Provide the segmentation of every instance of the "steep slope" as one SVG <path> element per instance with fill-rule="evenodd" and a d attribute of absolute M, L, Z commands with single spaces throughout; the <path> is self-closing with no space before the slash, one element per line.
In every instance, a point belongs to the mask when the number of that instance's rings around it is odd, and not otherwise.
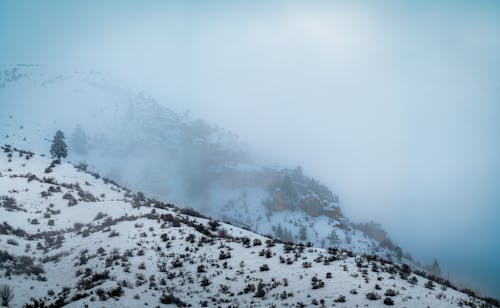
<path fill-rule="evenodd" d="M 65 305 L 71 307 L 95 306 L 116 307 L 134 307 L 166 304 L 200 306 L 264 306 L 287 305 L 298 307 L 311 304 L 328 306 L 351 307 L 357 305 L 381 306 L 393 304 L 404 307 L 483 305 L 485 301 L 457 291 L 447 282 L 434 283 L 414 272 L 408 266 L 398 266 L 377 257 L 362 254 L 356 255 L 346 250 L 314 248 L 310 246 L 282 243 L 234 226 L 205 218 L 193 210 L 183 209 L 147 198 L 141 193 L 135 193 L 95 174 L 88 173 L 70 164 L 54 162 L 44 157 L 3 145 L 0 157 L 0 284 L 12 287 L 15 294 L 11 307 L 18 307 L 28 302 L 35 307 L 41 303 L 58 307 Z"/>
<path fill-rule="evenodd" d="M 52 136 L 57 129 L 65 130 L 70 149 L 69 161 L 85 161 L 90 167 L 122 184 L 161 200 L 167 200 L 189 205 L 212 216 L 263 234 L 269 234 L 281 239 L 313 244 L 320 247 L 335 246 L 360 252 L 373 253 L 401 262 L 412 262 L 377 224 L 353 225 L 342 213 L 338 196 L 311 177 L 305 176 L 300 168 L 268 167 L 252 159 L 250 153 L 232 133 L 170 109 L 142 93 L 137 94 L 113 85 L 97 72 L 73 72 L 66 74 L 50 74 L 36 66 L 13 66 L 0 69 L 0 98 L 4 112 L 0 118 L 0 140 L 22 148 L 26 147 L 41 153 L 47 152 Z"/>

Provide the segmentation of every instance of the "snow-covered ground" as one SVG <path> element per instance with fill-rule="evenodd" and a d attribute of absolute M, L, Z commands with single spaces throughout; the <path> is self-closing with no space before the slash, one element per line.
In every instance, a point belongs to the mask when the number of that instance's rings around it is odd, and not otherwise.
<path fill-rule="evenodd" d="M 3 146 L 0 156 L 0 284 L 12 287 L 15 295 L 10 306 L 21 307 L 27 303 L 44 302 L 55 306 L 82 307 L 139 307 L 164 304 L 200 306 L 232 306 L 236 307 L 281 306 L 299 307 L 312 305 L 346 307 L 364 306 L 379 307 L 391 304 L 400 307 L 441 307 L 485 304 L 482 300 L 436 283 L 430 289 L 429 280 L 406 268 L 366 255 L 357 255 L 345 250 L 317 248 L 294 244 L 285 244 L 222 222 L 218 223 L 172 205 L 149 199 L 97 176 L 84 172 L 67 163 L 57 164 L 50 168 L 52 160 Z M 250 198 L 246 202 L 256 201 Z"/>
<path fill-rule="evenodd" d="M 268 167 L 247 156 L 245 149 L 230 132 L 189 116 L 158 103 L 146 94 L 124 89 L 107 80 L 103 74 L 91 71 L 76 71 L 63 74 L 48 71 L 42 67 L 17 65 L 13 66 L 0 66 L 0 99 L 6 112 L 0 116 L 0 143 L 5 143 L 43 153 L 50 147 L 50 141 L 56 130 L 64 130 L 69 146 L 69 160 L 76 162 L 85 161 L 92 169 L 126 186 L 160 200 L 191 206 L 214 217 L 249 229 L 260 234 L 279 236 L 278 228 L 286 229 L 294 241 L 310 242 L 319 247 L 335 246 L 357 252 L 371 253 L 405 262 L 413 262 L 397 254 L 394 249 L 354 228 L 344 215 L 334 218 L 326 215 L 312 216 L 297 204 L 280 210 L 271 210 L 267 205 L 285 175 L 289 172 L 298 196 L 297 201 L 309 196 L 319 199 L 321 210 L 340 211 L 341 206 L 337 200 L 327 200 L 318 196 L 324 188 L 334 194 L 329 188 L 306 185 L 314 178 L 303 176 L 293 179 L 294 171 L 283 166 Z M 76 138 L 78 130 L 86 137 Z M 301 228 L 305 228 L 305 233 L 301 234 Z"/>
<path fill-rule="evenodd" d="M 323 215 L 314 218 L 301 210 L 272 212 L 265 206 L 266 200 L 270 199 L 269 191 L 252 187 L 236 189 L 227 189 L 217 188 L 212 190 L 210 195 L 213 213 L 237 224 L 243 225 L 260 234 L 275 235 L 278 226 L 288 229 L 296 241 L 301 241 L 299 237 L 300 227 L 304 226 L 306 230 L 306 239 L 301 242 L 310 242 L 319 247 L 334 246 L 359 252 L 369 252 L 384 256 L 388 254 L 395 258 L 394 251 L 381 247 L 379 242 L 366 236 L 360 231 L 349 227 L 346 229 L 338 227 L 343 224 L 349 226 L 349 222 L 342 216 L 339 221 Z M 334 240 L 329 239 L 333 229 L 338 238 Z"/>

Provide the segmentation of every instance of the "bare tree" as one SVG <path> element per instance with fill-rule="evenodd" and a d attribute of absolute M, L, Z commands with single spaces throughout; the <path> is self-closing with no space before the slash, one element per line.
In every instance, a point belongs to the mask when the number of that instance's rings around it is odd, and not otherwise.
<path fill-rule="evenodd" d="M 9 286 L 7 285 L 4 285 L 0 286 L 0 299 L 2 303 L 2 306 L 9 306 L 9 304 L 12 300 L 14 297 L 13 289 Z"/>

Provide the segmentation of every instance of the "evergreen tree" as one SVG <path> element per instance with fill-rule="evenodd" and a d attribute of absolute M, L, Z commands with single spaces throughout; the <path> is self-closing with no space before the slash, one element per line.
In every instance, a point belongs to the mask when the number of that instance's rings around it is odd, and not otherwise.
<path fill-rule="evenodd" d="M 281 239 L 285 242 L 293 242 L 293 237 L 291 231 L 289 229 L 285 228 L 284 230 L 283 239 Z"/>
<path fill-rule="evenodd" d="M 279 224 L 275 232 L 276 237 L 281 240 L 283 240 L 284 233 L 281 224 Z"/>
<path fill-rule="evenodd" d="M 282 224 L 279 224 L 275 231 L 275 233 L 276 237 L 284 242 L 293 242 L 293 237 L 291 231 L 285 227 L 284 229 L 281 225 Z"/>
<path fill-rule="evenodd" d="M 64 134 L 62 131 L 58 130 L 55 135 L 53 139 L 50 151 L 50 153 L 54 159 L 55 158 L 59 159 L 67 157 L 67 146 L 64 140 L 65 139 Z"/>
<path fill-rule="evenodd" d="M 299 230 L 299 240 L 303 241 L 307 240 L 307 230 L 305 226 L 303 225 L 302 224 Z"/>
<path fill-rule="evenodd" d="M 335 230 L 332 230 L 329 236 L 328 235 L 328 239 L 329 239 L 331 244 L 334 245 L 339 243 L 339 238 Z"/>
<path fill-rule="evenodd" d="M 401 248 L 398 245 L 395 250 L 396 256 L 399 261 L 401 261 L 402 257 L 403 257 L 403 253 Z"/>
<path fill-rule="evenodd" d="M 88 151 L 88 147 L 89 139 L 82 126 L 78 125 L 77 125 L 73 131 L 70 140 L 70 148 L 72 152 L 81 155 L 85 155 Z"/>
<path fill-rule="evenodd" d="M 434 259 L 434 260 L 433 264 L 429 267 L 428 268 L 429 273 L 436 276 L 440 276 L 441 275 L 441 271 L 440 266 L 437 260 L 438 259 Z"/>

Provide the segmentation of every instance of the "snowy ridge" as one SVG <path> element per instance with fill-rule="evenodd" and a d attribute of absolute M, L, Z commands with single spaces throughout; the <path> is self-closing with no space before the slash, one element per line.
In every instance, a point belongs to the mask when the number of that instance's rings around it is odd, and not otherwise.
<path fill-rule="evenodd" d="M 76 71 L 64 74 L 48 71 L 36 66 L 17 65 L 0 67 L 0 100 L 9 112 L 0 116 L 0 143 L 8 143 L 20 148 L 27 148 L 44 154 L 55 131 L 60 129 L 65 132 L 70 149 L 68 159 L 74 162 L 86 161 L 90 168 L 121 184 L 161 201 L 192 207 L 205 214 L 258 233 L 269 235 L 284 241 L 292 241 L 324 248 L 332 246 L 359 253 L 374 254 L 400 264 L 406 263 L 418 269 L 427 268 L 402 250 L 404 243 L 393 243 L 381 226 L 374 223 L 356 224 L 343 215 L 338 197 L 327 187 L 293 169 L 282 166 L 269 167 L 255 161 L 232 133 L 173 110 L 142 92 L 138 93 L 116 86 L 99 73 L 91 71 Z M 80 126 L 80 139 L 73 137 Z M 87 146 L 80 146 L 79 152 L 73 145 L 83 143 Z M 62 116 L 75 113 L 75 118 Z"/>
<path fill-rule="evenodd" d="M 254 160 L 249 152 L 231 132 L 171 109 L 142 92 L 138 93 L 117 86 L 95 71 L 76 71 L 63 74 L 48 71 L 36 66 L 19 65 L 14 66 L 0 66 L 0 100 L 8 113 L 0 115 L 0 142 L 42 153 L 46 152 L 55 130 L 64 130 L 69 146 L 69 160 L 76 162 L 85 161 L 91 168 L 121 184 L 160 200 L 192 207 L 208 215 L 251 230 L 257 233 L 271 235 L 284 241 L 311 243 L 317 247 L 334 246 L 360 253 L 375 254 L 399 263 L 405 263 L 424 268 L 392 241 L 378 224 L 354 224 L 342 213 L 339 198 L 334 191 L 302 173 L 300 168 L 290 169 L 285 166 L 269 167 Z"/>
<path fill-rule="evenodd" d="M 222 129 L 177 113 L 143 93 L 135 94 L 110 84 L 101 74 L 94 72 L 73 72 L 65 75 L 46 73 L 38 67 L 14 66 L 0 69 L 0 82 L 4 85 L 0 92 L 0 100 L 12 105 L 6 108 L 13 113 L 0 118 L 0 139 L 21 148 L 29 148 L 42 153 L 48 148 L 48 143 L 55 130 L 64 130 L 70 145 L 69 159 L 76 162 L 85 161 L 95 170 L 127 186 L 161 200 L 171 200 L 181 204 L 185 203 L 214 217 L 247 227 L 261 234 L 269 234 L 285 240 L 311 242 L 316 246 L 324 247 L 333 245 L 360 252 L 372 253 L 402 261 L 410 262 L 376 240 L 355 229 L 341 213 L 336 195 L 328 196 L 329 189 L 316 183 L 307 187 L 311 179 L 301 176 L 294 178 L 295 170 L 265 167 L 251 160 L 243 147 L 231 133 Z M 277 195 L 286 176 L 292 177 L 292 187 L 288 189 L 296 194 L 283 202 L 296 204 L 280 208 L 279 202 L 275 202 L 276 207 L 269 206 Z M 75 141 L 75 122 L 57 115 L 78 113 L 79 122 L 91 124 L 77 126 L 82 137 Z M 85 143 L 80 152 L 70 146 L 75 143 Z M 26 113 L 28 106 L 38 106 L 38 111 Z"/>
<path fill-rule="evenodd" d="M 485 301 L 455 290 L 448 282 L 431 282 L 406 266 L 399 266 L 376 257 L 333 248 L 323 249 L 305 245 L 285 244 L 234 226 L 206 218 L 192 210 L 183 209 L 147 198 L 141 193 L 135 193 L 95 174 L 88 173 L 64 162 L 59 164 L 41 156 L 4 146 L 0 154 L 0 283 L 12 287 L 15 295 L 11 307 L 40 307 L 42 303 L 47 306 L 90 307 L 139 307 L 150 305 L 259 307 L 264 306 L 283 306 L 300 307 L 312 305 L 347 307 L 360 306 L 380 307 L 393 304 L 399 307 L 421 307 L 488 306 Z"/>
<path fill-rule="evenodd" d="M 125 186 L 159 200 L 192 207 L 208 215 L 261 234 L 271 235 L 281 240 L 308 243 L 324 248 L 334 246 L 360 253 L 375 254 L 400 264 L 405 263 L 421 268 L 427 268 L 404 251 L 404 244 L 392 242 L 389 235 L 378 224 L 354 224 L 341 212 L 343 206 L 333 188 L 327 187 L 287 166 L 269 166 L 251 157 L 251 153 L 234 134 L 200 119 L 196 120 L 186 114 L 152 98 L 145 93 L 125 89 L 106 79 L 105 75 L 94 71 L 53 72 L 37 66 L 21 65 L 0 65 L 0 101 L 7 112 L 0 115 L 0 144 L 7 143 L 20 148 L 27 148 L 38 153 L 46 153 L 56 129 L 64 131 L 69 147 L 69 160 L 76 163 L 84 161 L 93 170 Z"/>

